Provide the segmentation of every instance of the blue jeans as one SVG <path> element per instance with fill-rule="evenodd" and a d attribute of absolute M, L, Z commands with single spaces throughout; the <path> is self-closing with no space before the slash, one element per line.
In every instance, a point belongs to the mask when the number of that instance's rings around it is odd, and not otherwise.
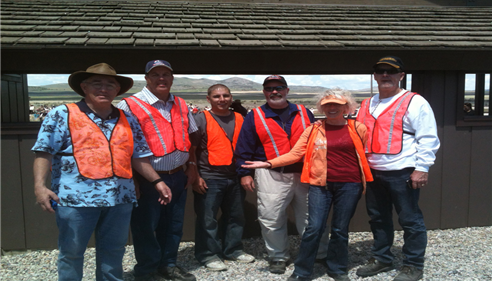
<path fill-rule="evenodd" d="M 331 225 L 331 234 L 328 246 L 328 250 L 326 262 L 328 267 L 327 272 L 334 274 L 344 274 L 347 272 L 348 256 L 348 230 L 350 221 L 354 214 L 359 200 L 360 200 L 363 188 L 361 183 L 328 182 L 326 187 L 316 186 L 310 185 L 309 192 L 309 213 L 308 224 L 302 238 L 299 253 L 295 261 L 295 267 L 294 274 L 304 278 L 311 278 L 320 240 L 325 230 L 330 209 L 333 203 L 333 213 Z"/>
<path fill-rule="evenodd" d="M 59 246 L 58 267 L 59 280 L 82 280 L 83 274 L 83 269 L 84 253 L 90 238 L 93 232 L 95 233 L 96 249 L 96 280 L 100 281 L 105 280 L 123 280 L 123 274 L 122 261 L 128 237 L 128 232 L 133 204 L 122 204 L 111 207 L 68 207 L 58 206 L 56 213 L 56 220 L 59 230 L 59 235 L 58 242 Z"/>
<path fill-rule="evenodd" d="M 372 248 L 372 253 L 375 259 L 385 263 L 391 263 L 394 257 L 390 250 L 394 239 L 394 229 L 392 217 L 392 206 L 394 205 L 398 218 L 399 223 L 404 231 L 404 244 L 402 251 L 405 256 L 402 264 L 413 266 L 417 268 L 422 269 L 424 265 L 424 258 L 427 241 L 427 234 L 422 213 L 418 205 L 420 189 L 413 189 L 408 187 L 406 182 L 415 168 L 406 168 L 406 169 L 394 171 L 385 171 L 371 170 L 375 181 L 369 184 L 366 193 L 366 201 L 367 211 L 370 217 L 370 224 L 374 239 L 374 244 Z"/>
<path fill-rule="evenodd" d="M 172 192 L 172 199 L 170 203 L 166 205 L 161 205 L 158 201 L 159 195 L 154 186 L 148 181 L 139 175 L 135 175 L 140 185 L 140 197 L 138 200 L 138 206 L 133 210 L 131 220 L 131 228 L 135 254 L 137 262 L 134 268 L 135 276 L 141 276 L 154 272 L 161 267 L 172 267 L 176 266 L 177 255 L 179 246 L 183 233 L 183 225 L 187 191 L 186 187 L 187 177 L 182 170 L 173 174 L 160 174 L 161 177 Z"/>
<path fill-rule="evenodd" d="M 204 179 L 208 187 L 206 194 L 201 194 L 194 192 L 194 208 L 197 216 L 196 220 L 195 235 L 195 257 L 202 264 L 222 258 L 231 259 L 236 255 L 243 253 L 243 246 L 241 241 L 245 222 L 243 204 L 245 197 L 245 191 L 241 186 L 237 178 L 224 179 Z M 222 212 L 220 232 L 217 217 L 219 208 Z"/>

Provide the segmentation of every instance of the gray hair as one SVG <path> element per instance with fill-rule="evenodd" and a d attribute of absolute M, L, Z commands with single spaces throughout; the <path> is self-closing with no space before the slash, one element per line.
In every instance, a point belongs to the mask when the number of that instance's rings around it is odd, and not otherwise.
<path fill-rule="evenodd" d="M 332 95 L 338 99 L 344 99 L 348 102 L 345 105 L 344 115 L 345 114 L 353 113 L 357 107 L 357 104 L 350 91 L 336 87 L 327 90 L 317 96 L 317 100 L 316 107 L 319 113 L 322 113 L 323 111 L 322 107 L 321 102 L 324 98 L 330 95 Z"/>

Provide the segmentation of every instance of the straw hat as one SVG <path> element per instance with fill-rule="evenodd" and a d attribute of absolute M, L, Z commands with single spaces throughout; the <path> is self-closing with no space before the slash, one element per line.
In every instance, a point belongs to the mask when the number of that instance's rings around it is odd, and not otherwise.
<path fill-rule="evenodd" d="M 86 96 L 80 86 L 81 82 L 93 75 L 101 75 L 114 77 L 118 81 L 120 85 L 120 92 L 116 95 L 120 95 L 128 91 L 133 85 L 133 79 L 128 77 L 117 75 L 113 67 L 105 63 L 100 63 L 88 67 L 86 71 L 79 71 L 72 73 L 68 79 L 68 83 L 71 88 L 77 93 L 82 96 Z"/>

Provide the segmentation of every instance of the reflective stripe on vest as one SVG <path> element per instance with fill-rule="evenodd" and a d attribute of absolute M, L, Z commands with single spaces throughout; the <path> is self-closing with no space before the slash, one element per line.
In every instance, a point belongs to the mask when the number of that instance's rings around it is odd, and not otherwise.
<path fill-rule="evenodd" d="M 234 112 L 233 113 L 235 117 L 235 123 L 233 137 L 232 141 L 228 138 L 226 133 L 224 130 L 215 119 L 209 111 L 203 111 L 206 119 L 208 160 L 211 165 L 215 166 L 228 165 L 232 164 L 233 156 L 234 149 L 235 149 L 240 130 L 244 120 L 241 114 Z"/>
<path fill-rule="evenodd" d="M 163 148 L 164 152 L 164 154 L 167 154 L 167 148 L 161 133 L 157 125 L 154 117 L 152 112 L 146 107 L 140 99 L 134 97 L 134 96 L 130 96 L 132 97 L 127 98 L 135 102 L 144 112 L 148 114 L 149 118 L 151 121 L 152 126 L 153 126 L 156 133 L 156 135 L 159 140 L 159 141 Z M 161 114 L 157 112 L 158 114 L 155 116 L 160 116 Z M 143 130 L 144 134 L 147 130 Z M 146 139 L 148 142 L 147 137 L 146 135 Z"/>
<path fill-rule="evenodd" d="M 397 154 L 401 152 L 403 144 L 403 119 L 412 98 L 418 94 L 407 91 L 384 110 L 379 115 L 376 120 L 369 111 L 370 99 L 364 100 L 361 106 L 360 111 L 361 114 L 357 117 L 357 120 L 364 123 L 368 129 L 369 137 L 366 146 L 366 153 L 383 154 Z"/>
<path fill-rule="evenodd" d="M 75 103 L 65 105 L 68 107 L 68 125 L 73 147 L 73 155 L 77 165 L 80 174 L 84 177 L 92 179 L 103 179 L 115 176 L 128 179 L 132 177 L 131 159 L 133 154 L 133 147 L 134 147 L 132 131 L 124 112 L 120 110 L 120 116 L 113 130 L 109 141 L 99 127 L 83 112 L 79 108 Z"/>
<path fill-rule="evenodd" d="M 159 111 L 159 110 L 149 104 L 134 96 L 124 99 L 139 122 L 151 150 L 156 157 L 160 157 L 172 153 L 177 149 L 180 151 L 188 152 L 191 146 L 189 139 L 188 129 L 189 125 L 188 114 L 188 108 L 185 101 L 178 97 L 174 96 L 174 103 L 171 109 L 171 122 L 167 121 Z"/>
<path fill-rule="evenodd" d="M 297 105 L 299 110 L 292 123 L 291 130 L 291 134 L 290 139 L 284 129 L 280 127 L 276 121 L 271 118 L 266 118 L 262 109 L 258 107 L 254 109 L 255 123 L 256 130 L 260 140 L 262 142 L 265 152 L 266 158 L 269 160 L 289 152 L 298 140 L 304 131 L 310 123 L 309 117 L 304 106 L 302 105 Z"/>

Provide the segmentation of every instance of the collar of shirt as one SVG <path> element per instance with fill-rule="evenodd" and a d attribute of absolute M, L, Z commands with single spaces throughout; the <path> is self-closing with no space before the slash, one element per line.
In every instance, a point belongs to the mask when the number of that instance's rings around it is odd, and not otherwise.
<path fill-rule="evenodd" d="M 276 117 L 279 116 L 278 114 L 274 112 L 270 106 L 267 103 L 262 106 L 263 112 L 264 110 L 265 117 L 270 118 Z M 295 112 L 299 111 L 296 104 L 291 103 L 287 101 L 288 105 L 289 114 L 292 115 L 293 112 Z"/>
<path fill-rule="evenodd" d="M 157 97 L 145 86 L 141 92 L 142 92 L 150 105 L 152 105 L 160 101 L 161 102 L 163 103 L 172 102 L 174 103 L 174 95 L 170 94 L 167 102 L 165 102 L 161 100 Z"/>
<path fill-rule="evenodd" d="M 408 92 L 406 89 L 402 89 L 399 93 L 393 96 L 386 98 L 384 98 L 380 99 L 380 95 L 378 94 L 373 97 L 372 102 L 375 103 L 382 102 L 386 102 L 391 100 L 395 100 L 397 99 L 405 93 Z"/>
<path fill-rule="evenodd" d="M 104 119 L 98 115 L 91 109 L 90 109 L 85 100 L 86 99 L 83 99 L 76 103 L 76 104 L 82 112 L 87 113 L 85 114 L 92 113 L 96 116 L 101 119 Z M 112 105 L 111 104 L 112 109 L 112 113 L 110 115 L 106 120 L 117 118 L 121 117 L 120 116 L 120 112 L 117 108 Z"/>

